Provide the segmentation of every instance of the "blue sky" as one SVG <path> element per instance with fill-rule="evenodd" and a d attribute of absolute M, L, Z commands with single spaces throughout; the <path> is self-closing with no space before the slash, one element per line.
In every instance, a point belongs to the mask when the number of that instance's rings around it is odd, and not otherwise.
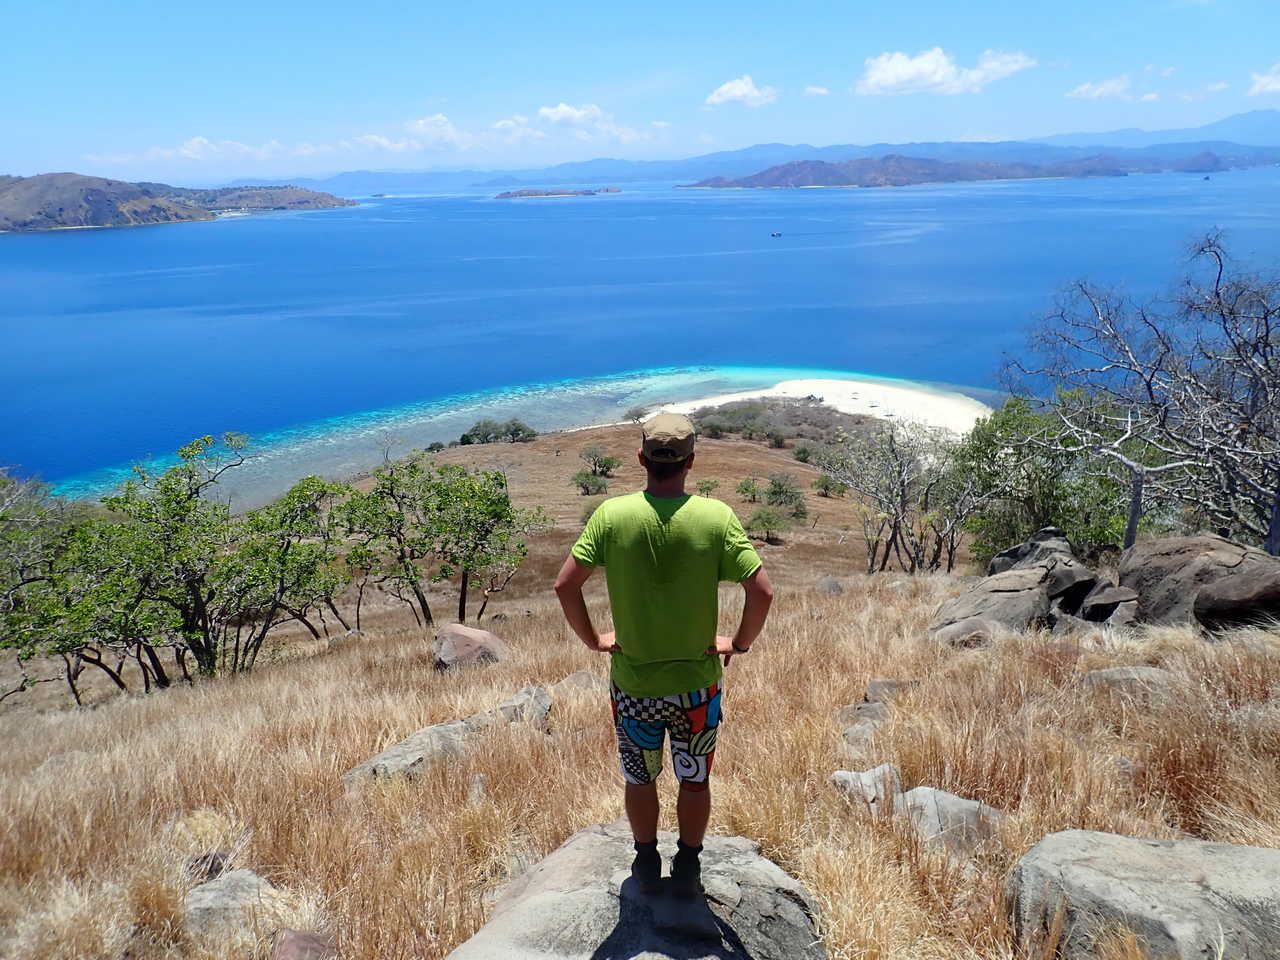
<path fill-rule="evenodd" d="M 622 6 L 596 3 L 282 2 L 70 2 L 9 4 L 0 67 L 0 172 L 67 170 L 133 179 L 210 182 L 230 177 L 311 175 L 350 169 L 508 168 L 603 156 L 642 158 L 677 157 L 763 142 L 854 143 L 940 139 L 1022 138 L 1069 131 L 1192 126 L 1250 109 L 1280 108 L 1280 2 L 1273 0 L 1098 0 L 961 3 L 945 0 L 911 2 L 655 2 Z"/>

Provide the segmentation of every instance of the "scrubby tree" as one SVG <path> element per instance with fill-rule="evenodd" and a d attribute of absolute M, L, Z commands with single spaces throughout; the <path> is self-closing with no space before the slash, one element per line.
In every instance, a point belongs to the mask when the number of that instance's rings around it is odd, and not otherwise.
<path fill-rule="evenodd" d="M 755 477 L 742 479 L 735 489 L 738 496 L 745 501 L 749 503 L 758 503 L 764 491 Z"/>
<path fill-rule="evenodd" d="M 763 506 L 756 509 L 748 518 L 744 525 L 747 530 L 769 543 L 776 543 L 779 535 L 789 529 L 793 522 L 793 517 L 786 512 L 772 507 Z"/>
<path fill-rule="evenodd" d="M 629 421 L 637 424 L 643 421 L 647 417 L 648 410 L 645 406 L 637 405 L 628 409 L 624 415 L 625 419 Z"/>
<path fill-rule="evenodd" d="M 502 437 L 512 443 L 521 443 L 531 441 L 537 437 L 537 431 L 521 420 L 513 418 L 502 424 Z"/>
<path fill-rule="evenodd" d="M 704 497 L 712 497 L 720 485 L 719 479 L 707 478 L 698 481 L 696 486 L 698 494 Z"/>
<path fill-rule="evenodd" d="M 787 509 L 797 518 L 803 517 L 807 512 L 804 493 L 797 479 L 793 474 L 782 472 L 771 474 L 768 479 L 768 485 L 764 492 L 764 500 L 769 506 Z"/>
<path fill-rule="evenodd" d="M 594 496 L 606 493 L 608 489 L 608 483 L 605 478 L 596 474 L 589 470 L 582 470 L 574 474 L 571 481 L 579 490 L 583 496 Z"/>
<path fill-rule="evenodd" d="M 621 459 L 610 455 L 600 445 L 592 445 L 582 450 L 579 455 L 582 460 L 587 463 L 590 473 L 598 477 L 611 477 L 615 469 L 621 465 Z"/>
<path fill-rule="evenodd" d="M 813 489 L 821 496 L 825 498 L 842 497 L 848 492 L 848 484 L 836 480 L 824 472 L 812 484 Z"/>

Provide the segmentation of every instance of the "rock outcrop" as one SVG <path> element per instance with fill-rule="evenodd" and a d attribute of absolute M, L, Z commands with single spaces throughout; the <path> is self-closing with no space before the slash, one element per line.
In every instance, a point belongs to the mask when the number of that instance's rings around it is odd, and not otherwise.
<path fill-rule="evenodd" d="M 1194 616 L 1201 625 L 1211 631 L 1280 621 L 1280 562 L 1270 563 L 1259 562 L 1248 565 L 1245 569 L 1202 587 L 1197 594 L 1193 606 Z"/>
<path fill-rule="evenodd" d="M 1065 960 L 1093 960 L 1101 938 L 1117 928 L 1128 928 L 1140 937 L 1149 957 L 1183 960 L 1228 957 L 1238 960 L 1269 960 L 1280 956 L 1280 850 L 1183 840 L 1140 839 L 1074 829 L 1049 835 L 1021 858 L 1008 881 L 1015 932 L 1019 945 L 1035 954 L 1060 910 L 1062 935 L 1057 956 Z"/>
<path fill-rule="evenodd" d="M 195 935 L 217 935 L 224 930 L 240 928 L 256 924 L 260 926 L 264 920 L 269 920 L 280 904 L 282 895 L 267 881 L 247 868 L 225 873 L 216 879 L 200 884 L 189 891 L 184 899 L 184 906 L 187 929 Z"/>
<path fill-rule="evenodd" d="M 425 727 L 353 768 L 344 775 L 344 781 L 351 787 L 365 780 L 400 776 L 413 778 L 428 764 L 436 760 L 460 755 L 465 751 L 467 739 L 477 732 L 500 725 L 522 722 L 541 730 L 546 730 L 551 703 L 551 696 L 542 687 L 527 687 L 494 709 L 472 715 L 464 719 Z"/>
<path fill-rule="evenodd" d="M 628 872 L 634 854 L 629 827 L 622 821 L 581 830 L 545 859 L 509 884 L 495 905 L 489 920 L 473 937 L 450 954 L 448 960 L 592 960 L 720 958 L 738 960 L 818 960 L 826 956 L 815 929 L 816 905 L 809 894 L 797 881 L 759 853 L 758 845 L 741 837 L 707 837 L 701 858 L 705 898 L 677 898 L 666 889 L 651 895 L 641 894 Z M 674 835 L 663 832 L 658 841 L 666 858 L 674 852 Z"/>
<path fill-rule="evenodd" d="M 987 571 L 988 577 L 1017 567 L 1024 567 L 1039 563 L 1057 556 L 1074 557 L 1074 551 L 1063 530 L 1055 527 L 1048 527 L 1040 530 L 1025 542 L 1014 546 L 998 553 L 989 562 Z"/>
<path fill-rule="evenodd" d="M 921 786 L 906 792 L 899 802 L 895 802 L 895 812 L 909 820 L 926 846 L 943 849 L 958 859 L 964 859 L 973 855 L 981 845 L 993 837 L 1005 815 L 1002 811 L 983 803 L 934 788 Z"/>
<path fill-rule="evenodd" d="M 1141 619 L 1156 624 L 1169 624 L 1191 622 L 1198 594 L 1207 586 L 1227 578 L 1247 573 L 1253 578 L 1261 573 L 1253 567 L 1280 573 L 1280 561 L 1259 550 L 1236 544 L 1217 536 L 1199 535 L 1138 542 L 1123 553 L 1119 567 L 1120 586 L 1133 589 L 1138 594 Z M 1212 609 L 1206 599 L 1206 613 Z"/>
<path fill-rule="evenodd" d="M 1048 588 L 1050 572 L 1042 565 L 1026 568 L 1010 569 L 983 579 L 959 596 L 946 601 L 940 607 L 930 627 L 930 635 L 937 642 L 955 646 L 974 646 L 983 644 L 977 638 L 989 640 L 992 632 L 1001 628 L 1018 631 L 1049 623 L 1050 598 Z"/>
<path fill-rule="evenodd" d="M 509 652 L 505 642 L 488 631 L 455 623 L 442 625 L 437 629 L 434 652 L 434 664 L 436 669 L 443 670 L 500 661 L 506 658 Z"/>

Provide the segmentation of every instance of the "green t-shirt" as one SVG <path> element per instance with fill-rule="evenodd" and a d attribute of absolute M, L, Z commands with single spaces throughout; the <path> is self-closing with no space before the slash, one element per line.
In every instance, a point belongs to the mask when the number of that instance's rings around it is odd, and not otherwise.
<path fill-rule="evenodd" d="M 699 690 L 717 682 L 722 674 L 720 658 L 705 652 L 714 642 L 718 619 L 718 582 L 742 582 L 762 565 L 732 508 L 719 500 L 690 495 L 663 499 L 639 492 L 606 500 L 596 509 L 571 552 L 585 566 L 604 566 L 617 643 L 622 651 L 612 657 L 612 678 L 619 688 L 632 696 L 659 697 Z"/>

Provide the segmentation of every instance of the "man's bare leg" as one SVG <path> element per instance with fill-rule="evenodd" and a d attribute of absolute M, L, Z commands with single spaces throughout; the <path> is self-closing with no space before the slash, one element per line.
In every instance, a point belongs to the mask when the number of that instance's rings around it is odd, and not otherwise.
<path fill-rule="evenodd" d="M 642 785 L 625 784 L 624 806 L 633 832 L 633 837 L 637 843 L 648 843 L 656 840 L 659 812 L 659 802 L 656 783 Z"/>
<path fill-rule="evenodd" d="M 677 811 L 680 839 L 688 847 L 701 848 L 708 824 L 711 806 L 711 794 L 709 785 L 700 790 L 690 790 L 681 785 L 678 792 Z"/>

